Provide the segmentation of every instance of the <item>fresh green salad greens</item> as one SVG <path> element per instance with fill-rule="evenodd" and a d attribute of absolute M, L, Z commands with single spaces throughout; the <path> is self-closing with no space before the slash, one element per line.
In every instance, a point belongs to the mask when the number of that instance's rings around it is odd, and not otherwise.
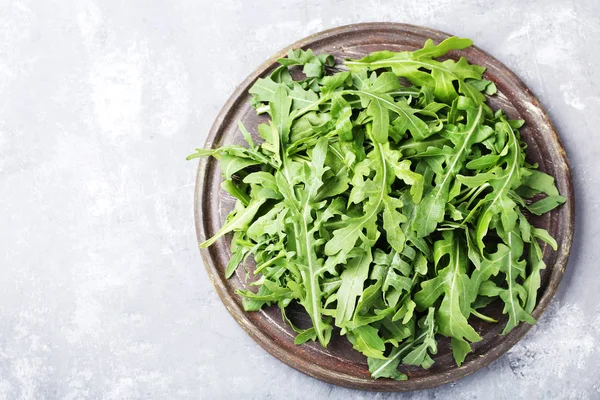
<path fill-rule="evenodd" d="M 266 305 L 278 305 L 285 319 L 297 333 L 296 344 L 317 339 L 323 347 L 330 342 L 334 328 L 367 357 L 372 378 L 408 379 L 398 368 L 401 364 L 429 368 L 437 351 L 437 337 L 449 337 L 456 362 L 459 366 L 481 336 L 468 321 L 478 318 L 489 323 L 498 322 L 485 314 L 485 307 L 495 299 L 503 303 L 506 316 L 505 334 L 522 322 L 532 323 L 541 270 L 546 267 L 542 259 L 542 241 L 556 250 L 557 243 L 545 230 L 531 226 L 525 215 L 546 213 L 564 202 L 551 177 L 525 161 L 526 146 L 518 132 L 524 121 L 508 119 L 502 110 L 492 110 L 485 101 L 497 91 L 494 83 L 482 78 L 484 67 L 470 64 L 465 58 L 436 60 L 451 50 L 461 50 L 473 44 L 470 40 L 452 37 L 436 45 L 429 39 L 421 50 L 397 52 L 379 51 L 359 60 L 348 60 L 333 74 L 334 58 L 301 50 L 290 51 L 270 76 L 258 80 L 250 90 L 255 109 L 271 118 L 256 128 L 263 141 L 258 145 L 242 124 L 238 126 L 249 147 L 229 145 L 216 149 L 199 149 L 188 158 L 211 156 L 219 159 L 224 179 L 222 188 L 238 200 L 222 229 L 200 246 L 205 248 L 232 231 L 231 258 L 224 274 L 229 278 L 250 255 L 256 262 L 254 290 L 240 290 L 246 311 L 255 311 Z M 285 309 L 292 303 L 299 303 L 309 315 L 313 326 L 302 330 L 288 320 Z M 292 70 L 302 70 L 301 79 L 292 79 Z"/>

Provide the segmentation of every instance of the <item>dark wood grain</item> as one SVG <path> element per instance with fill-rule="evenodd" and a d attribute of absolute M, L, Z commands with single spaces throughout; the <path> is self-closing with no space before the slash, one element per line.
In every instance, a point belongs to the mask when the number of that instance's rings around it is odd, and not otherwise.
<path fill-rule="evenodd" d="M 417 368 L 405 368 L 409 381 L 396 381 L 387 379 L 371 380 L 365 357 L 353 350 L 345 337 L 335 337 L 327 350 L 314 343 L 297 346 L 293 343 L 294 333 L 282 320 L 279 309 L 270 308 L 257 312 L 247 313 L 243 310 L 240 297 L 234 293 L 236 289 L 244 287 L 244 276 L 241 270 L 229 280 L 224 279 L 225 267 L 230 256 L 229 237 L 218 241 L 210 249 L 200 249 L 204 264 L 218 294 L 233 317 L 264 349 L 293 368 L 324 381 L 349 387 L 383 391 L 407 391 L 433 387 L 458 379 L 474 372 L 498 358 L 526 334 L 531 326 L 523 323 L 505 336 L 499 335 L 505 321 L 499 304 L 491 304 L 485 313 L 500 318 L 500 324 L 488 324 L 478 320 L 470 321 L 484 340 L 473 345 L 473 351 L 460 368 L 455 365 L 448 342 L 442 341 L 433 367 L 428 370 Z M 449 57 L 466 56 L 469 61 L 487 67 L 485 77 L 495 83 L 499 94 L 489 99 L 491 108 L 503 108 L 511 118 L 521 118 L 527 122 L 521 133 L 528 146 L 528 161 L 539 163 L 540 169 L 554 176 L 560 193 L 568 198 L 567 203 L 544 216 L 530 219 L 534 225 L 547 229 L 560 245 L 556 253 L 547 246 L 543 247 L 544 257 L 547 267 L 543 274 L 538 304 L 532 315 L 538 320 L 556 291 L 565 270 L 572 240 L 574 224 L 574 200 L 569 168 L 564 149 L 546 112 L 523 82 L 504 65 L 477 47 L 472 47 L 463 51 L 450 53 Z M 289 48 L 311 48 L 317 53 L 326 52 L 334 55 L 339 63 L 345 58 L 357 58 L 373 51 L 385 49 L 396 51 L 419 49 L 428 37 L 438 42 L 448 37 L 445 33 L 417 26 L 389 23 L 367 23 L 340 27 L 319 33 L 299 41 L 280 51 L 242 82 L 222 109 L 210 131 L 205 148 L 214 148 L 227 144 L 244 142 L 236 127 L 239 119 L 255 133 L 257 124 L 264 121 L 249 105 L 248 90 L 257 78 L 266 76 L 273 70 L 276 59 L 285 55 Z M 220 189 L 221 178 L 218 163 L 206 157 L 200 161 L 195 192 L 195 216 L 198 239 L 200 243 L 217 232 L 235 201 Z M 308 317 L 300 309 L 290 313 L 298 325 L 310 324 Z M 250 269 L 254 266 L 249 262 L 246 267 Z"/>

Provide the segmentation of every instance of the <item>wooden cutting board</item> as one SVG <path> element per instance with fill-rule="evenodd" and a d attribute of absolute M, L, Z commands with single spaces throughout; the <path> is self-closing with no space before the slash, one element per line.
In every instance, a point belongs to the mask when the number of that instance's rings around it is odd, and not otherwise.
<path fill-rule="evenodd" d="M 384 391 L 407 391 L 433 387 L 458 379 L 474 372 L 498 358 L 524 336 L 532 326 L 523 323 L 505 336 L 499 335 L 506 319 L 502 314 L 500 304 L 492 304 L 484 313 L 500 320 L 500 324 L 489 324 L 477 319 L 469 321 L 484 340 L 472 345 L 473 350 L 460 368 L 455 365 L 448 341 L 440 340 L 434 366 L 427 370 L 416 367 L 400 368 L 410 376 L 406 382 L 383 379 L 374 380 L 370 377 L 365 356 L 353 350 L 346 338 L 335 335 L 328 348 L 322 348 L 317 342 L 298 346 L 293 343 L 295 334 L 282 320 L 279 309 L 275 307 L 248 313 L 243 310 L 241 299 L 234 290 L 245 287 L 243 267 L 228 281 L 223 275 L 231 253 L 229 248 L 231 237 L 227 236 L 201 252 L 206 270 L 226 308 L 250 336 L 267 351 L 288 365 L 311 376 L 332 383 L 355 388 Z M 466 57 L 469 62 L 487 67 L 484 77 L 494 82 L 498 89 L 498 94 L 490 98 L 488 103 L 493 109 L 502 108 L 512 119 L 523 119 L 527 122 L 520 132 L 528 147 L 528 161 L 539 163 L 541 170 L 555 177 L 559 192 L 568 199 L 566 204 L 541 217 L 530 218 L 533 225 L 546 229 L 558 242 L 560 248 L 556 252 L 544 245 L 544 257 L 547 267 L 542 276 L 542 284 L 539 294 L 539 303 L 533 313 L 534 318 L 539 319 L 555 293 L 566 267 L 574 229 L 574 201 L 572 184 L 566 155 L 554 128 L 546 112 L 531 92 L 517 76 L 497 60 L 475 46 L 462 51 L 450 53 L 451 58 Z M 445 33 L 423 27 L 391 23 L 367 23 L 339 27 L 307 37 L 278 52 L 241 83 L 222 109 L 210 131 L 205 148 L 213 148 L 228 144 L 243 144 L 243 139 L 237 128 L 237 121 L 241 120 L 251 132 L 256 132 L 256 126 L 267 119 L 263 116 L 259 117 L 250 105 L 248 90 L 257 78 L 267 76 L 275 67 L 276 59 L 285 56 L 289 48 L 311 49 L 316 53 L 331 53 L 339 64 L 346 58 L 360 58 L 373 51 L 384 50 L 400 51 L 420 49 L 427 38 L 431 38 L 437 43 L 448 37 Z M 221 177 L 218 164 L 213 158 L 203 158 L 199 165 L 195 196 L 195 217 L 198 241 L 202 242 L 216 232 L 235 203 L 234 199 L 220 189 Z M 311 322 L 300 308 L 289 313 L 298 326 L 309 327 Z M 261 368 L 261 365 L 236 366 L 237 371 L 247 368 Z M 254 264 L 249 261 L 245 267 L 252 271 Z"/>

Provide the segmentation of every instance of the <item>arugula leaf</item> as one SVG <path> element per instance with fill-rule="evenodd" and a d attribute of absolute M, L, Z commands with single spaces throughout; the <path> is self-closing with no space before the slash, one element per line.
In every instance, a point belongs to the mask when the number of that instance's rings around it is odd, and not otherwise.
<path fill-rule="evenodd" d="M 450 187 L 456 174 L 460 171 L 468 150 L 475 140 L 476 134 L 481 127 L 483 120 L 483 109 L 480 105 L 477 109 L 473 109 L 467 100 L 461 102 L 461 106 L 467 107 L 467 118 L 468 123 L 458 132 L 453 135 L 453 139 L 455 147 L 447 153 L 447 166 L 435 185 L 429 191 L 415 208 L 415 218 L 412 227 L 420 238 L 429 235 L 444 218 L 445 206 L 448 199 Z"/>
<path fill-rule="evenodd" d="M 319 78 L 323 76 L 325 66 L 334 66 L 334 59 L 329 55 L 316 55 L 309 49 L 306 51 L 299 49 L 294 50 L 290 49 L 286 58 L 281 58 L 276 61 L 283 66 L 304 65 L 303 71 L 308 78 Z"/>
<path fill-rule="evenodd" d="M 541 283 L 541 270 L 545 269 L 546 266 L 543 260 L 543 254 L 534 236 L 534 240 L 531 241 L 531 246 L 529 252 L 529 265 L 531 266 L 531 270 L 530 274 L 524 282 L 523 286 L 527 292 L 527 300 L 525 304 L 525 311 L 530 314 L 535 308 L 537 297 L 537 291 L 539 290 Z"/>
<path fill-rule="evenodd" d="M 514 232 L 507 232 L 509 250 L 511 256 L 507 258 L 508 262 L 501 264 L 500 269 L 506 277 L 507 288 L 500 291 L 499 295 L 505 304 L 504 313 L 508 314 L 509 318 L 508 322 L 504 329 L 503 334 L 507 333 L 515 327 L 521 321 L 527 322 L 532 324 L 536 323 L 532 316 L 523 309 L 519 297 L 526 296 L 526 294 L 520 295 L 525 292 L 523 287 L 517 282 L 517 278 L 525 273 L 525 260 L 519 260 L 523 252 L 523 243 L 520 237 Z"/>
<path fill-rule="evenodd" d="M 247 227 L 253 219 L 261 206 L 265 203 L 266 199 L 262 198 L 254 201 L 240 211 L 237 212 L 234 217 L 229 220 L 215 235 L 200 244 L 200 247 L 204 248 L 210 246 L 218 239 L 227 233 L 236 230 L 241 230 Z"/>
<path fill-rule="evenodd" d="M 364 291 L 364 284 L 368 277 L 369 267 L 372 261 L 371 249 L 367 248 L 361 251 L 347 263 L 345 270 L 340 274 L 341 284 L 337 292 L 337 303 L 335 319 L 337 327 L 344 327 L 345 324 L 352 319 L 356 305 L 357 299 Z"/>
<path fill-rule="evenodd" d="M 228 145 L 215 149 L 197 149 L 188 159 L 209 156 L 219 160 L 223 178 L 222 189 L 238 200 L 221 228 L 199 246 L 207 247 L 224 238 L 231 238 L 231 257 L 222 274 L 229 279 L 242 264 L 247 277 L 256 278 L 237 291 L 247 312 L 277 305 L 284 321 L 298 334 L 293 342 L 299 345 L 313 340 L 327 347 L 336 326 L 357 351 L 366 356 L 372 378 L 408 379 L 401 365 L 430 368 L 434 363 L 439 335 L 449 337 L 455 362 L 460 366 L 471 351 L 471 344 L 482 339 L 469 322 L 474 317 L 491 324 L 498 321 L 486 315 L 486 306 L 499 301 L 508 320 L 502 331 L 504 335 L 522 322 L 535 323 L 531 315 L 535 308 L 545 266 L 544 251 L 557 250 L 559 245 L 545 229 L 531 225 L 525 215 L 547 213 L 565 202 L 551 177 L 526 162 L 526 149 L 518 130 L 525 121 L 507 119 L 502 110 L 492 111 L 485 99 L 498 91 L 494 83 L 482 78 L 485 68 L 469 64 L 465 58 L 438 60 L 449 52 L 470 47 L 470 39 L 449 38 L 438 44 L 428 39 L 421 50 L 400 52 L 380 51 L 358 60 L 346 60 L 347 71 L 330 74 L 334 58 L 303 49 L 291 50 L 270 75 L 258 79 L 249 91 L 257 114 L 268 114 L 269 120 L 249 129 L 240 123 L 237 127 L 248 146 Z M 286 313 L 291 303 L 299 304 L 307 313 L 313 326 L 300 329 L 291 322 Z M 246 262 L 251 256 L 257 265 L 252 270 Z"/>
<path fill-rule="evenodd" d="M 464 243 L 451 231 L 444 231 L 442 240 L 435 242 L 434 248 L 436 268 L 443 256 L 448 256 L 448 263 L 446 267 L 440 269 L 436 277 L 421 284 L 421 290 L 415 294 L 414 299 L 419 309 L 425 309 L 432 306 L 440 296 L 444 296 L 436 314 L 438 324 L 438 332 L 446 336 L 462 340 L 466 339 L 472 342 L 476 342 L 482 339 L 473 328 L 468 324 L 467 319 L 469 312 L 469 294 L 470 280 L 466 273 L 467 258 Z"/>
<path fill-rule="evenodd" d="M 463 49 L 473 44 L 469 39 L 449 38 L 435 47 L 432 40 L 428 40 L 422 50 L 411 52 L 407 51 L 399 52 L 382 51 L 373 53 L 361 60 L 345 62 L 352 72 L 364 69 L 375 70 L 382 68 L 389 68 L 397 75 L 408 79 L 414 84 L 419 86 L 432 87 L 436 97 L 443 101 L 449 102 L 459 95 L 454 87 L 454 81 L 458 82 L 460 93 L 475 100 L 478 104 L 484 102 L 485 98 L 476 87 L 466 80 L 470 79 L 480 81 L 485 68 L 469 64 L 464 57 L 457 62 L 450 60 L 440 62 L 432 59 L 450 51 Z M 430 72 L 422 71 L 425 69 Z"/>
<path fill-rule="evenodd" d="M 426 369 L 430 368 L 434 362 L 430 355 L 431 354 L 437 354 L 437 343 L 435 340 L 435 330 L 434 313 L 435 309 L 432 307 L 428 309 L 428 315 L 419 323 L 424 330 L 425 335 L 422 340 L 422 343 L 417 346 L 401 360 L 403 364 L 420 366 Z"/>
<path fill-rule="evenodd" d="M 378 329 L 369 325 L 364 325 L 347 332 L 348 340 L 352 343 L 354 348 L 369 357 L 374 358 L 385 359 L 383 352 L 385 349 L 385 344 L 378 333 Z"/>
<path fill-rule="evenodd" d="M 532 204 L 526 206 L 527 210 L 536 215 L 541 215 L 546 213 L 550 211 L 560 205 L 566 202 L 566 198 L 557 194 L 556 196 L 548 196 Z"/>
<path fill-rule="evenodd" d="M 396 380 L 407 380 L 408 376 L 398 370 L 401 359 L 402 350 L 398 348 L 394 348 L 394 349 L 388 358 L 384 359 L 368 357 L 368 361 L 369 371 L 373 379 L 384 378 L 390 378 Z"/>
<path fill-rule="evenodd" d="M 387 139 L 386 131 L 389 125 L 389 111 L 398 115 L 401 125 L 397 123 L 394 129 L 403 133 L 409 130 L 415 140 L 423 140 L 431 135 L 429 128 L 425 122 L 416 115 L 418 110 L 412 108 L 404 102 L 396 102 L 388 95 L 367 91 L 349 91 L 348 93 L 356 94 L 370 101 L 367 110 L 372 117 L 375 113 L 374 124 L 377 123 L 374 127 L 375 131 L 375 141 L 379 143 L 384 143 Z M 377 106 L 372 107 L 373 103 Z"/>

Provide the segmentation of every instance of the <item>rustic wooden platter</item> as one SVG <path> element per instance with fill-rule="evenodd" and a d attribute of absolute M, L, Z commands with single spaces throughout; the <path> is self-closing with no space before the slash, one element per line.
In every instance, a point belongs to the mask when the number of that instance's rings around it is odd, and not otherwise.
<path fill-rule="evenodd" d="M 229 281 L 223 276 L 229 256 L 230 235 L 207 249 L 200 250 L 208 274 L 227 309 L 248 334 L 267 351 L 293 368 L 324 381 L 349 387 L 382 391 L 408 391 L 434 387 L 461 378 L 478 370 L 498 358 L 524 336 L 532 326 L 523 323 L 503 337 L 499 334 L 506 320 L 502 315 L 499 304 L 491 304 L 485 313 L 500 319 L 500 324 L 488 324 L 478 320 L 470 321 L 484 340 L 472 345 L 473 350 L 460 368 L 455 365 L 448 342 L 442 341 L 433 366 L 428 370 L 417 368 L 402 369 L 410 377 L 406 382 L 386 379 L 371 380 L 365 357 L 354 350 L 345 338 L 335 337 L 327 349 L 314 342 L 297 347 L 293 342 L 295 334 L 282 320 L 279 310 L 275 307 L 256 312 L 247 313 L 243 310 L 241 298 L 234 293 L 236 289 L 245 287 L 242 267 Z M 567 203 L 543 216 L 531 219 L 535 225 L 547 229 L 560 245 L 556 253 L 546 245 L 543 249 L 547 268 L 543 273 L 538 305 L 532 315 L 538 320 L 555 294 L 566 267 L 574 229 L 574 202 L 572 184 L 566 155 L 548 115 L 531 92 L 517 76 L 497 60 L 475 46 L 462 51 L 451 53 L 452 59 L 464 55 L 470 62 L 487 67 L 485 77 L 495 83 L 499 93 L 488 100 L 493 109 L 502 107 L 511 118 L 521 118 L 527 122 L 521 133 L 528 146 L 528 160 L 540 164 L 540 169 L 554 176 L 560 193 L 568 199 Z M 248 91 L 257 78 L 267 76 L 274 68 L 276 59 L 284 56 L 290 48 L 310 48 L 317 53 L 331 53 L 339 63 L 345 58 L 359 58 L 373 51 L 386 49 L 394 51 L 413 50 L 421 47 L 427 38 L 431 38 L 437 43 L 450 36 L 442 32 L 412 25 L 389 23 L 368 23 L 340 27 L 322 32 L 301 40 L 275 54 L 241 83 L 222 109 L 210 131 L 205 148 L 213 148 L 232 143 L 244 143 L 237 127 L 238 119 L 253 132 L 264 117 L 258 117 L 250 105 Z M 220 189 L 221 178 L 218 164 L 213 158 L 203 158 L 199 165 L 195 195 L 195 219 L 199 243 L 213 235 L 220 227 L 234 204 L 234 199 Z M 290 313 L 297 324 L 307 326 L 309 318 L 300 311 Z M 245 267 L 251 270 L 255 267 L 248 263 Z"/>

